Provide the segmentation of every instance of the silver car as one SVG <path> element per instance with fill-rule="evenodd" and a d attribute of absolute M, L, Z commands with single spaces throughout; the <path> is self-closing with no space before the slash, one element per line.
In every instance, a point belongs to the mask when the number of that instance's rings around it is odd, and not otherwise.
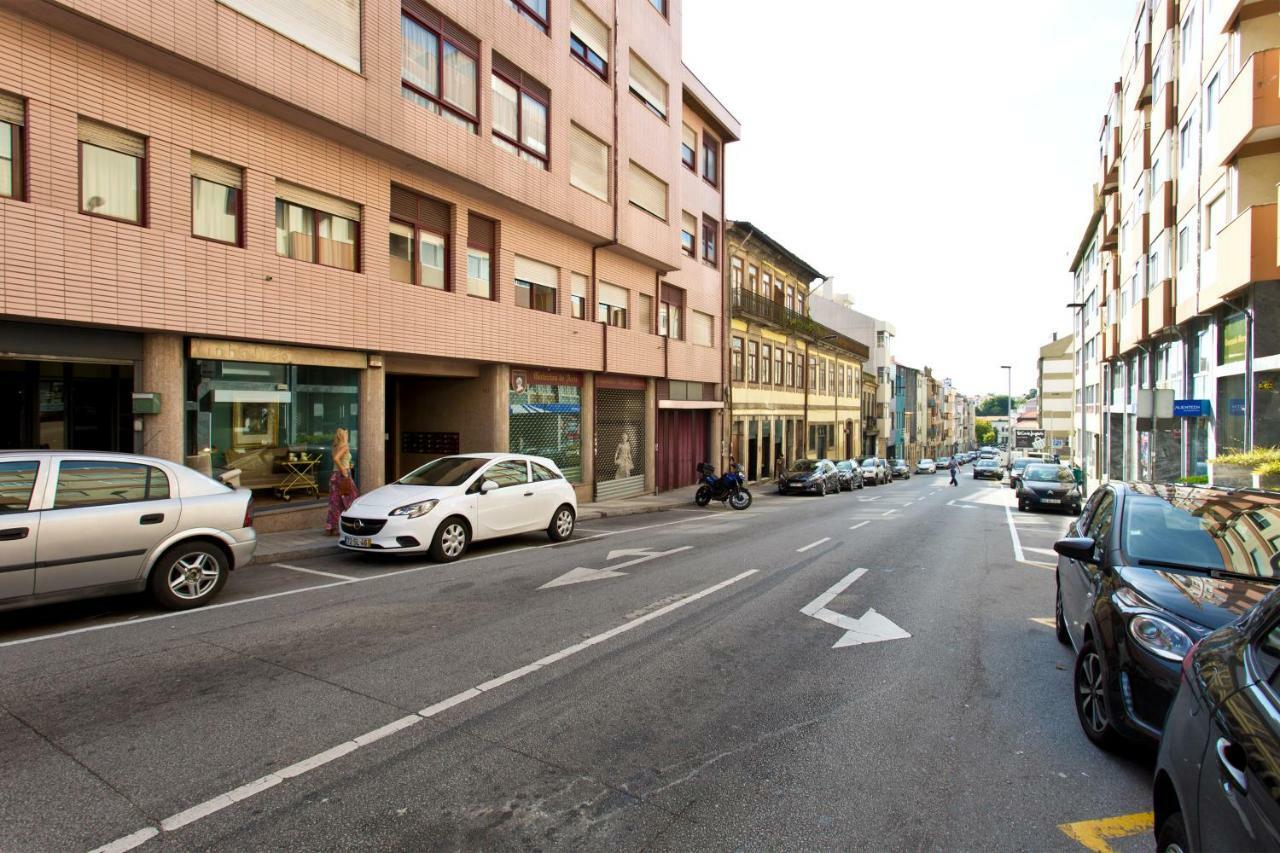
<path fill-rule="evenodd" d="M 234 490 L 185 466 L 156 458 L 115 453 L 60 451 L 0 451 L 0 610 L 73 599 L 147 590 L 162 607 L 183 610 L 207 604 L 225 584 L 229 571 L 246 563 L 255 551 L 256 537 L 252 524 L 252 494 L 247 490 Z"/>

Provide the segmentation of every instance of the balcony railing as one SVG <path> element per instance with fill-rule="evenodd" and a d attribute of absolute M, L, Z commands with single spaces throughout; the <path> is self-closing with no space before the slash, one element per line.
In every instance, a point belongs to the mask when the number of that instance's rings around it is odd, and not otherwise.
<path fill-rule="evenodd" d="M 808 337 L 815 341 L 824 341 L 864 359 L 870 357 L 867 345 L 841 334 L 810 318 L 768 298 L 739 289 L 733 289 L 731 293 L 731 314 L 746 317 Z"/>

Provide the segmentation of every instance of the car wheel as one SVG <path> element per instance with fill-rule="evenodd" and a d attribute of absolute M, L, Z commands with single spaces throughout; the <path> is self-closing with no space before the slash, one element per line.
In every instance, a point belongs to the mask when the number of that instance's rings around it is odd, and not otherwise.
<path fill-rule="evenodd" d="M 1120 736 L 1114 727 L 1106 696 L 1106 676 L 1102 658 L 1090 638 L 1080 650 L 1074 667 L 1073 682 L 1075 706 L 1080 724 L 1089 740 L 1103 749 L 1114 750 L 1120 745 Z"/>
<path fill-rule="evenodd" d="M 573 532 L 575 525 L 575 514 L 572 508 L 566 504 L 558 508 L 547 528 L 548 537 L 554 542 L 560 542 L 569 539 Z"/>
<path fill-rule="evenodd" d="M 444 563 L 455 561 L 464 554 L 469 544 L 471 533 L 466 523 L 462 518 L 455 516 L 445 520 L 436 530 L 429 552 L 433 560 Z"/>
<path fill-rule="evenodd" d="M 149 580 L 149 589 L 154 600 L 162 607 L 173 610 L 191 609 L 205 605 L 218 593 L 226 581 L 228 573 L 226 556 L 215 546 L 199 542 L 191 542 L 175 546 L 166 551 L 154 565 Z"/>
<path fill-rule="evenodd" d="M 1055 631 L 1057 640 L 1064 645 L 1070 645 L 1070 638 L 1065 621 L 1062 604 L 1060 584 L 1055 584 L 1056 589 L 1055 602 Z"/>
<path fill-rule="evenodd" d="M 1157 850 L 1161 853 L 1185 853 L 1191 849 L 1184 820 L 1181 812 L 1175 812 L 1166 818 L 1160 827 L 1157 836 Z"/>

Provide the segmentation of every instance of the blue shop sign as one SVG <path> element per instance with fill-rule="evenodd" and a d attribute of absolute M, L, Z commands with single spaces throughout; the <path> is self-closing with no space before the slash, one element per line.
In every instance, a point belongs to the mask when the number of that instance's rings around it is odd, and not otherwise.
<path fill-rule="evenodd" d="M 1231 416 L 1237 416 L 1242 417 L 1246 415 L 1246 401 L 1242 398 L 1232 398 L 1229 402 L 1229 412 Z"/>
<path fill-rule="evenodd" d="M 1173 412 L 1174 417 L 1211 417 L 1211 405 L 1208 399 L 1184 399 L 1174 401 Z"/>

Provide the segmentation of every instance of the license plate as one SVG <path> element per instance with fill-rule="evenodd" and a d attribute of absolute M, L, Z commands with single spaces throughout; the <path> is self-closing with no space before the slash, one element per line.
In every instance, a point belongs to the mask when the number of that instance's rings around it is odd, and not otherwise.
<path fill-rule="evenodd" d="M 365 537 L 353 537 L 345 535 L 340 537 L 340 544 L 346 545 L 350 547 L 365 548 L 370 548 L 372 544 L 371 538 Z"/>
<path fill-rule="evenodd" d="M 1062 503 L 1061 499 L 1053 498 L 1043 498 L 1040 503 L 1051 504 L 1058 504 Z"/>

